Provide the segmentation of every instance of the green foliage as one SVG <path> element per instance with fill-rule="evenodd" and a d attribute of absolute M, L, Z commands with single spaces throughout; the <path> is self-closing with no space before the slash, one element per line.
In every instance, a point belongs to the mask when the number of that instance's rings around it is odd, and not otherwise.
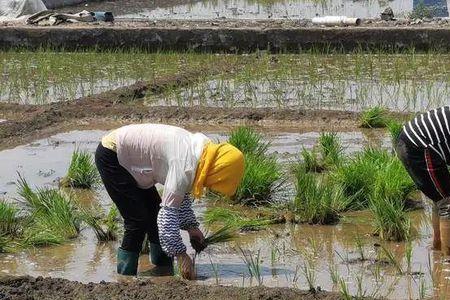
<path fill-rule="evenodd" d="M 401 163 L 395 155 L 393 155 L 386 150 L 371 148 L 367 148 L 362 152 L 357 154 L 352 160 L 348 160 L 330 174 L 332 181 L 342 187 L 346 196 L 352 199 L 351 209 L 363 209 L 369 207 L 369 199 L 374 196 L 378 197 L 397 198 L 401 201 L 405 201 L 409 193 L 415 189 L 414 184 Z"/>
<path fill-rule="evenodd" d="M 97 238 L 100 242 L 113 241 L 117 239 L 117 235 L 118 227 L 117 223 L 118 211 L 114 205 L 106 216 L 102 215 L 100 207 L 84 208 L 82 211 L 82 219 L 95 233 Z"/>
<path fill-rule="evenodd" d="M 342 160 L 344 150 L 342 146 L 339 138 L 335 132 L 322 132 L 319 138 L 318 143 L 323 162 L 325 166 L 336 166 L 340 164 Z"/>
<path fill-rule="evenodd" d="M 315 146 L 312 151 L 308 151 L 304 147 L 300 153 L 302 161 L 297 167 L 302 168 L 308 172 L 314 172 L 319 173 L 323 171 L 328 170 L 340 165 L 342 163 L 343 159 L 344 150 L 338 137 L 336 133 L 332 132 L 322 132 L 319 137 L 318 142 Z"/>
<path fill-rule="evenodd" d="M 8 203 L 4 200 L 0 200 L 0 235 L 17 235 L 21 228 L 21 222 L 18 216 L 19 210 L 14 204 Z"/>
<path fill-rule="evenodd" d="M 92 187 L 99 183 L 100 178 L 96 167 L 93 161 L 92 155 L 88 152 L 77 149 L 73 153 L 67 175 L 63 179 L 61 182 L 62 186 L 78 188 L 83 188 L 87 189 Z"/>
<path fill-rule="evenodd" d="M 282 180 L 282 173 L 276 158 L 273 156 L 265 156 L 245 155 L 245 169 L 243 178 L 237 190 L 234 200 L 238 203 L 249 205 L 254 205 L 269 204 L 273 199 L 274 194 L 281 189 L 284 182 Z"/>
<path fill-rule="evenodd" d="M 387 116 L 387 111 L 383 108 L 376 106 L 374 107 L 369 109 L 369 110 L 362 112 L 360 119 L 360 126 L 364 128 L 380 128 L 385 127 L 387 126 L 389 122 L 389 118 Z"/>
<path fill-rule="evenodd" d="M 344 191 L 338 186 L 333 185 L 324 179 L 320 180 L 313 174 L 298 169 L 296 174 L 296 195 L 292 204 L 294 213 L 298 216 L 299 221 L 314 224 L 331 224 L 336 223 L 339 219 L 339 212 L 346 210 L 351 201 L 344 193 Z"/>
<path fill-rule="evenodd" d="M 80 231 L 81 218 L 78 207 L 71 194 L 67 194 L 57 189 L 45 188 L 39 188 L 35 190 L 31 188 L 23 177 L 20 177 L 18 183 L 18 193 L 29 215 L 28 219 L 28 223 L 24 231 L 23 238 L 24 245 L 40 245 L 59 244 L 69 239 L 77 237 Z"/>
<path fill-rule="evenodd" d="M 0 233 L 0 253 L 4 253 L 9 251 L 8 250 L 11 240 L 10 242 L 10 237 L 3 233 Z"/>
<path fill-rule="evenodd" d="M 274 195 L 283 185 L 281 169 L 274 155 L 268 155 L 267 152 L 270 143 L 263 141 L 263 136 L 252 129 L 248 127 L 239 127 L 230 133 L 229 142 L 243 152 L 245 157 L 245 168 L 243 178 L 237 190 L 234 200 L 238 203 L 250 205 L 258 205 L 270 203 Z"/>
<path fill-rule="evenodd" d="M 258 133 L 249 127 L 243 126 L 237 128 L 231 132 L 228 142 L 240 150 L 245 154 L 255 155 L 257 156 L 261 155 L 265 155 L 270 144 L 269 142 L 264 142 L 263 137 L 260 133 Z"/>
<path fill-rule="evenodd" d="M 403 124 L 394 120 L 390 120 L 387 126 L 391 137 L 392 145 L 394 146 L 396 145 L 401 132 L 402 132 L 403 128 Z"/>
<path fill-rule="evenodd" d="M 235 228 L 229 225 L 225 225 L 216 231 L 207 235 L 204 241 L 206 245 L 213 245 L 215 244 L 227 242 L 232 240 L 235 238 L 236 232 Z"/>
<path fill-rule="evenodd" d="M 204 214 L 204 220 L 207 225 L 211 225 L 216 223 L 220 223 L 227 227 L 239 229 L 244 231 L 253 230 L 258 230 L 267 226 L 275 223 L 275 220 L 268 218 L 261 217 L 259 218 L 250 218 L 246 217 L 241 213 L 237 211 L 226 208 L 218 207 L 213 207 L 206 210 Z"/>

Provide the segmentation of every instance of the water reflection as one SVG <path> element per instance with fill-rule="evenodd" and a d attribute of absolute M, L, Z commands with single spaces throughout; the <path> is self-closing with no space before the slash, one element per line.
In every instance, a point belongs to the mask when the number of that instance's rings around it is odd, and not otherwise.
<path fill-rule="evenodd" d="M 448 7 L 449 5 L 448 0 L 413 0 L 413 9 L 416 10 L 422 10 L 424 14 L 425 13 L 431 15 L 429 16 L 438 17 L 448 17 L 449 15 Z"/>

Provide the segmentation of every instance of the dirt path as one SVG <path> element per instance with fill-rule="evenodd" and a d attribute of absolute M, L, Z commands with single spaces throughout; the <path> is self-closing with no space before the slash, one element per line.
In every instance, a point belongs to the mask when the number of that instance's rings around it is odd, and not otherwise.
<path fill-rule="evenodd" d="M 274 299 L 299 299 L 304 300 L 315 299 L 330 300 L 341 299 L 338 293 L 322 292 L 312 293 L 295 289 L 285 288 L 274 288 L 258 287 L 246 288 L 215 286 L 202 286 L 175 279 L 163 284 L 155 284 L 148 281 L 139 281 L 128 283 L 94 283 L 84 284 L 63 279 L 52 278 L 12 277 L 0 279 L 0 299 L 11 300 L 29 300 L 36 299 L 43 300 L 50 299 L 54 300 L 65 299 L 75 299 L 79 300 L 84 299 L 98 300 L 109 299 L 125 300 L 132 299 L 194 299 L 198 300 L 205 299 Z"/>

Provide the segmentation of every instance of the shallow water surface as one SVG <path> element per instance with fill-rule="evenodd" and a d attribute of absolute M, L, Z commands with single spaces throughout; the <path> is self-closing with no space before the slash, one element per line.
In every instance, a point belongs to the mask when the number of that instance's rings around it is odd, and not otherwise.
<path fill-rule="evenodd" d="M 371 235 L 371 217 L 367 212 L 347 213 L 337 226 L 277 225 L 261 231 L 243 233 L 235 240 L 226 244 L 213 246 L 196 258 L 196 265 L 200 284 L 219 284 L 239 286 L 257 285 L 308 288 L 308 277 L 313 287 L 329 290 L 340 290 L 331 278 L 330 271 L 335 266 L 335 272 L 353 295 L 384 296 L 390 299 L 418 299 L 420 293 L 441 299 L 450 293 L 450 263 L 444 261 L 439 252 L 430 251 L 431 236 L 430 209 L 412 212 L 411 216 L 418 233 L 412 244 L 412 260 L 410 272 L 416 275 L 402 275 L 390 264 L 386 263 L 386 257 L 382 255 L 378 239 Z M 130 280 L 115 274 L 115 258 L 118 242 L 98 243 L 92 231 L 85 229 L 80 237 L 65 245 L 32 249 L 12 254 L 0 254 L 0 274 L 43 276 L 52 276 L 87 282 Z M 64 175 L 69 164 L 71 152 L 77 147 L 93 152 L 105 130 L 76 131 L 60 134 L 9 150 L 1 151 L 0 187 L 6 199 L 12 200 L 17 197 L 15 190 L 16 171 L 20 172 L 32 185 L 54 185 L 57 178 Z M 293 160 L 302 147 L 311 148 L 318 138 L 319 133 L 274 132 L 268 131 L 266 136 L 273 142 L 270 151 L 278 154 L 281 161 L 286 163 Z M 361 132 L 343 132 L 339 134 L 348 154 L 359 150 L 367 143 L 374 143 L 389 148 L 389 139 L 382 135 L 369 138 Z M 92 192 L 76 193 L 86 204 L 96 202 L 107 208 L 111 203 L 103 189 L 99 188 Z M 380 243 L 390 250 L 406 272 L 405 243 Z M 255 259 L 260 252 L 260 277 L 251 277 L 247 266 L 243 259 L 242 251 Z M 151 266 L 146 255 L 140 257 L 140 276 L 147 276 Z M 227 136 L 220 130 L 211 130 L 206 134 L 213 139 L 223 140 Z M 209 204 L 203 201 L 195 204 L 194 209 L 201 220 L 202 213 Z M 358 249 L 357 236 L 362 242 Z M 188 243 L 187 236 L 183 234 L 184 241 Z M 158 277 L 154 281 L 165 281 Z M 190 246 L 188 252 L 192 254 Z"/>

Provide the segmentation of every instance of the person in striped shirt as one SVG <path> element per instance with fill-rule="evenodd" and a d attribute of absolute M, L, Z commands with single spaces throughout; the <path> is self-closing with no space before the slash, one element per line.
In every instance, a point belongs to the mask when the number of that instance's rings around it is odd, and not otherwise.
<path fill-rule="evenodd" d="M 104 136 L 96 151 L 95 161 L 102 180 L 109 195 L 117 207 L 124 220 L 125 233 L 117 255 L 117 273 L 124 275 L 136 275 L 139 255 L 146 233 L 150 244 L 150 258 L 154 265 L 172 268 L 172 258 L 176 257 L 181 268 L 181 273 L 184 278 L 195 279 L 195 274 L 191 258 L 186 253 L 186 248 L 180 234 L 180 229 L 187 231 L 193 248 L 197 250 L 204 247 L 204 237 L 191 206 L 191 194 L 199 200 L 206 188 L 229 197 L 234 195 L 243 175 L 244 169 L 244 158 L 242 152 L 228 143 L 214 143 L 202 133 L 193 133 L 178 127 L 160 124 L 135 124 L 119 128 Z M 156 183 L 164 185 L 164 190 L 161 198 L 155 187 Z"/>
<path fill-rule="evenodd" d="M 445 255 L 450 255 L 450 174 L 448 168 L 450 161 L 450 106 L 444 106 L 418 115 L 413 119 L 404 125 L 403 129 L 399 137 L 396 147 L 397 154 L 407 170 L 409 174 L 419 189 L 429 198 L 434 201 L 433 214 L 433 248 L 439 250 L 441 248 Z"/>

